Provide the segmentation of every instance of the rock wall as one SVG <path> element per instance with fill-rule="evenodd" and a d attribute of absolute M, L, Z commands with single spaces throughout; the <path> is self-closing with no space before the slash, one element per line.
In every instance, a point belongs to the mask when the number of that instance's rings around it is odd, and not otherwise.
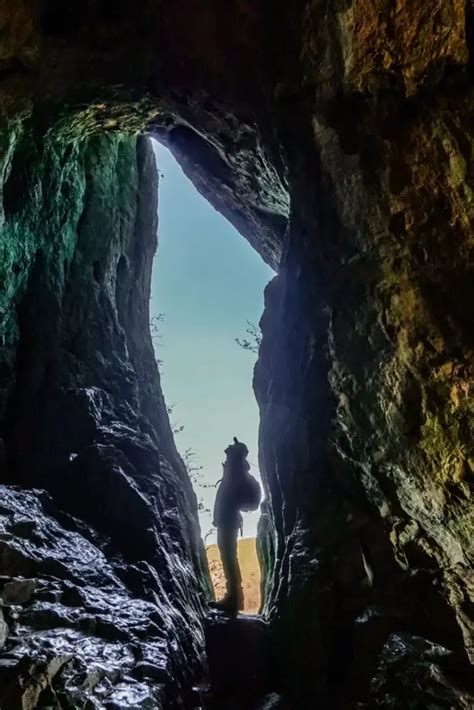
<path fill-rule="evenodd" d="M 193 498 L 170 436 L 146 329 L 146 305 L 151 248 L 140 236 L 156 217 L 147 211 L 155 200 L 140 183 L 145 200 L 129 202 L 139 176 L 148 174 L 145 144 L 122 135 L 150 131 L 170 146 L 198 188 L 279 271 L 267 290 L 262 345 L 254 383 L 262 415 L 260 461 L 267 497 L 260 538 L 266 613 L 271 625 L 277 681 L 295 706 L 346 707 L 472 707 L 473 620 L 472 535 L 472 308 L 472 1 L 438 0 L 428 5 L 400 0 L 303 0 L 293 3 L 237 0 L 146 3 L 141 13 L 127 0 L 114 5 L 96 0 L 67 4 L 44 0 L 0 9 L 7 42 L 1 53 L 2 129 L 5 266 L 2 314 L 5 332 L 0 385 L 9 481 L 48 489 L 57 506 L 109 540 L 127 575 L 144 559 L 155 589 L 159 579 L 184 620 L 177 650 L 193 637 L 187 623 L 200 627 L 199 594 L 204 592 Z M 133 537 L 117 511 L 137 510 Z M 111 485 L 125 505 L 106 507 Z M 98 158 L 108 144 L 111 163 Z M 200 641 L 191 645 L 196 660 Z"/>
<path fill-rule="evenodd" d="M 44 135 L 34 115 L 15 125 L 3 156 L 2 280 L 4 284 L 2 371 L 3 434 L 6 454 L 2 469 L 2 481 L 16 486 L 2 489 L 2 568 L 7 636 L 1 640 L 6 656 L 0 703 L 3 707 L 35 707 L 48 699 L 78 707 L 94 698 L 108 707 L 126 704 L 135 707 L 178 706 L 201 662 L 203 601 L 208 589 L 194 493 L 173 441 L 161 391 L 149 328 L 150 273 L 156 246 L 158 176 L 150 140 L 119 135 L 67 138 L 68 123 L 58 123 Z"/>
<path fill-rule="evenodd" d="M 261 409 L 261 463 L 271 504 L 262 524 L 261 557 L 267 571 L 265 611 L 272 617 L 291 685 L 329 707 L 362 703 L 384 707 L 404 707 L 408 701 L 426 704 L 432 696 L 441 707 L 471 707 L 472 698 L 457 677 L 446 678 L 455 666 L 468 679 L 473 648 L 472 587 L 473 472 L 472 467 L 472 339 L 472 256 L 471 143 L 472 95 L 468 48 L 469 18 L 462 3 L 437 3 L 436 10 L 399 2 L 392 13 L 386 3 L 340 3 L 323 14 L 322 3 L 309 3 L 304 13 L 301 51 L 305 102 L 286 93 L 281 112 L 288 157 L 291 211 L 288 246 L 278 277 L 267 289 L 265 314 L 262 319 L 263 342 L 254 382 Z M 447 649 L 428 652 L 430 643 Z M 395 668 L 391 681 L 381 678 Z"/>

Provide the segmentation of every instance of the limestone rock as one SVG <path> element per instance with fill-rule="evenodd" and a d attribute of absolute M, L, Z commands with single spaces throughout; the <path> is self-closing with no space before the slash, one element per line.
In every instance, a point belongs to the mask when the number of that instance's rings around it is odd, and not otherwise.
<path fill-rule="evenodd" d="M 160 707 L 171 695 L 183 702 L 194 675 L 199 672 L 203 640 L 201 620 L 208 587 L 194 492 L 174 445 L 160 387 L 148 324 L 149 281 L 157 228 L 157 175 L 152 148 L 146 139 L 108 137 L 83 139 L 67 146 L 60 139 L 60 127 L 35 164 L 29 152 L 38 138 L 35 122 L 24 125 L 11 138 L 11 154 L 4 156 L 9 176 L 3 195 L 4 221 L 1 235 L 4 263 L 3 321 L 5 345 L 1 353 L 3 373 L 16 373 L 14 380 L 3 378 L 0 388 L 7 421 L 5 436 L 7 460 L 2 479 L 26 488 L 2 487 L 0 535 L 0 591 L 10 632 L 5 650 L 5 706 L 15 698 L 34 707 L 52 694 L 77 707 L 86 701 L 117 705 Z M 29 205 L 16 200 L 23 181 L 29 181 Z M 46 487 L 55 499 L 42 492 L 26 492 L 30 486 Z M 44 193 L 54 196 L 55 204 L 40 206 Z M 19 258 L 19 268 L 9 268 Z"/>
<path fill-rule="evenodd" d="M 52 514 L 46 512 L 44 503 L 54 510 L 44 493 L 37 491 L 28 492 L 1 487 L 0 520 L 6 535 L 0 542 L 0 555 L 3 571 L 12 576 L 29 574 L 28 595 L 18 581 L 9 583 L 10 597 L 4 600 L 3 612 L 10 629 L 8 637 L 3 639 L 3 660 L 0 664 L 1 685 L 0 702 L 1 707 L 13 707 L 13 698 L 24 698 L 25 706 L 35 707 L 50 696 L 79 708 L 86 702 L 112 708 L 118 703 L 154 708 L 161 707 L 180 689 L 180 679 L 192 663 L 193 646 L 198 649 L 201 643 L 198 624 L 189 620 L 176 607 L 172 607 L 163 586 L 150 575 L 145 584 L 138 569 L 129 568 L 129 584 L 121 582 L 121 560 L 109 563 L 100 545 L 90 542 L 90 531 L 75 525 L 71 518 L 66 529 Z M 31 537 L 15 535 L 16 521 L 21 516 L 23 523 L 33 522 Z M 2 622 L 2 634 L 8 627 Z"/>
<path fill-rule="evenodd" d="M 397 708 L 408 702 L 416 704 L 421 707 L 432 704 L 437 708 L 471 708 L 474 703 L 474 687 L 472 683 L 466 685 L 458 679 L 463 676 L 451 658 L 447 649 L 422 639 L 404 634 L 390 636 L 383 651 L 380 665 L 371 685 L 370 700 L 378 707 Z"/>
<path fill-rule="evenodd" d="M 36 590 L 37 583 L 35 579 L 22 579 L 13 579 L 4 583 L 1 590 L 1 597 L 4 605 L 21 604 L 28 602 Z"/>
<path fill-rule="evenodd" d="M 5 622 L 3 610 L 0 609 L 0 649 L 2 649 L 5 645 L 8 635 L 9 631 L 7 623 Z"/>

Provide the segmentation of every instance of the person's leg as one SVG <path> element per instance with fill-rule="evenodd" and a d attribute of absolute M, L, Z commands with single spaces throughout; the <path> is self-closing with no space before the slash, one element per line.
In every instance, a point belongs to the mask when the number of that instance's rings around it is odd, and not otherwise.
<path fill-rule="evenodd" d="M 231 527 L 219 527 L 217 531 L 217 540 L 224 572 L 226 579 L 226 585 L 227 593 L 226 598 L 231 604 L 235 604 L 237 609 L 242 606 L 243 600 L 242 582 L 240 569 L 238 561 L 237 550 L 238 529 Z"/>

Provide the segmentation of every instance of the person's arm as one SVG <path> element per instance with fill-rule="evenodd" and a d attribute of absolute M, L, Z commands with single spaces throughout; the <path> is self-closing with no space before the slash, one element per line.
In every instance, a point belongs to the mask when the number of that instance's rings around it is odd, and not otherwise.
<path fill-rule="evenodd" d="M 222 507 L 223 503 L 222 499 L 223 495 L 222 486 L 222 478 L 217 489 L 213 513 L 213 518 L 212 525 L 217 528 L 220 520 L 222 516 Z"/>

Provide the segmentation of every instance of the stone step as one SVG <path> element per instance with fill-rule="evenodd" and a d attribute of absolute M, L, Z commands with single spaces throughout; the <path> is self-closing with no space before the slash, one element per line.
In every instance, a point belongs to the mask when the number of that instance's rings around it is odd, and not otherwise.
<path fill-rule="evenodd" d="M 268 624 L 262 617 L 242 614 L 231 616 L 213 609 L 208 615 L 205 625 L 206 647 L 208 666 L 208 689 L 206 695 L 206 708 L 239 708 L 279 707 L 274 704 L 261 705 L 272 686 L 271 670 L 272 666 L 270 638 Z"/>

